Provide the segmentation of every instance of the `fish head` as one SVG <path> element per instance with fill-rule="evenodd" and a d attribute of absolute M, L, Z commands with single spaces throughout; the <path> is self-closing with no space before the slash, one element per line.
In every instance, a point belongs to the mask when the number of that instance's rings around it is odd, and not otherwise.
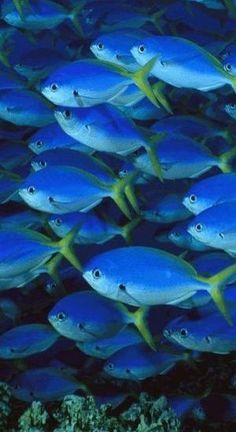
<path fill-rule="evenodd" d="M 74 131 L 78 136 L 78 138 L 80 133 L 87 134 L 89 133 L 90 128 L 89 123 L 87 126 L 86 122 L 85 113 L 81 112 L 85 109 L 80 110 L 82 109 L 77 108 L 75 109 L 67 107 L 57 107 L 55 111 L 54 110 L 54 115 L 57 121 L 60 126 L 65 132 Z"/>
<path fill-rule="evenodd" d="M 40 171 L 34 173 L 27 178 L 21 183 L 19 188 L 18 193 L 25 203 L 31 207 L 37 210 L 49 212 L 54 213 L 55 211 L 53 206 L 54 198 L 52 194 L 50 194 L 49 190 L 46 183 L 45 183 L 43 178 L 35 178 L 34 175 L 40 173 L 41 169 Z"/>
<path fill-rule="evenodd" d="M 137 63 L 143 66 L 144 65 L 158 54 L 154 46 L 153 45 L 152 40 L 148 38 L 144 38 L 146 39 L 141 40 L 136 44 L 132 47 L 130 51 Z"/>
<path fill-rule="evenodd" d="M 236 118 L 236 103 L 232 103 L 230 104 L 226 104 L 224 107 L 225 112 L 231 116 L 231 117 Z"/>
<path fill-rule="evenodd" d="M 53 74 L 44 80 L 42 80 L 39 86 L 39 90 L 43 95 L 45 97 L 50 101 L 56 105 L 73 106 L 77 106 L 73 92 L 75 91 L 73 83 L 71 79 L 67 74 L 62 73 L 56 71 Z"/>
<path fill-rule="evenodd" d="M 206 351 L 211 351 L 211 347 L 213 343 L 213 339 L 207 332 L 205 324 L 202 325 L 201 320 L 187 320 L 182 316 L 177 318 L 171 322 L 167 324 L 163 331 L 163 336 L 171 342 L 180 345 L 185 348 L 193 350 Z"/>
<path fill-rule="evenodd" d="M 201 189 L 200 191 L 197 184 L 191 188 L 185 195 L 182 202 L 185 207 L 192 213 L 196 215 L 198 214 L 207 208 L 211 205 L 211 201 L 207 199 L 207 196 L 203 197 L 201 197 Z M 200 188 L 200 183 L 199 186 Z"/>
<path fill-rule="evenodd" d="M 76 325 L 74 320 L 73 319 L 73 315 L 72 311 L 73 307 L 72 303 L 70 308 L 68 301 L 63 301 L 63 298 L 62 300 L 55 304 L 51 311 L 50 311 L 48 315 L 48 319 L 50 323 L 57 332 L 62 335 L 71 339 L 75 339 L 76 341 L 75 333 L 75 329 Z"/>
<path fill-rule="evenodd" d="M 235 54 L 226 58 L 223 63 L 224 70 L 231 75 L 235 76 L 236 74 L 236 54 Z"/>
<path fill-rule="evenodd" d="M 93 289 L 95 289 L 97 292 L 106 297 L 115 299 L 118 294 L 119 290 L 119 286 L 114 275 L 117 274 L 117 270 L 113 272 L 115 266 L 116 268 L 116 264 L 106 254 L 102 254 L 92 258 L 85 266 L 84 269 L 83 277 Z"/>
<path fill-rule="evenodd" d="M 209 210 L 213 210 L 213 206 L 211 209 L 208 209 L 198 215 L 191 220 L 187 227 L 187 232 L 193 237 L 197 240 L 209 246 L 222 248 L 224 246 L 224 242 L 225 238 L 223 230 L 223 225 L 221 228 L 221 223 L 219 220 L 219 224 L 214 222 L 209 216 Z"/>
<path fill-rule="evenodd" d="M 106 43 L 106 39 L 105 36 L 99 36 L 96 40 L 91 43 L 90 48 L 90 49 L 95 56 L 99 59 L 103 61 L 114 62 L 116 63 L 116 57 L 114 52 L 110 49 L 109 48 Z"/>

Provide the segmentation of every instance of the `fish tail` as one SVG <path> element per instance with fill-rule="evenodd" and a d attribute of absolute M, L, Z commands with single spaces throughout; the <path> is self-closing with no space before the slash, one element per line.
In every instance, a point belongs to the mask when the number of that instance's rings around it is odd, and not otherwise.
<path fill-rule="evenodd" d="M 123 238 L 128 242 L 126 243 L 131 243 L 132 241 L 132 233 L 135 227 L 140 223 L 142 219 L 138 217 L 138 218 L 133 219 L 131 222 L 129 222 L 121 228 L 121 234 Z"/>
<path fill-rule="evenodd" d="M 160 103 L 166 110 L 168 112 L 171 114 L 173 114 L 173 112 L 169 103 L 163 92 L 163 88 L 164 89 L 166 85 L 163 81 L 159 81 L 153 85 L 152 88 L 154 94 L 158 99 Z"/>
<path fill-rule="evenodd" d="M 161 167 L 159 160 L 157 156 L 157 147 L 159 143 L 164 137 L 167 134 L 161 133 L 160 133 L 152 136 L 149 141 L 149 145 L 146 147 L 145 148 L 151 162 L 154 172 L 161 182 L 163 182 L 163 179 Z"/>
<path fill-rule="evenodd" d="M 137 86 L 146 96 L 155 106 L 160 107 L 158 98 L 159 94 L 154 95 L 152 88 L 148 80 L 148 76 L 150 73 L 158 57 L 154 57 L 141 68 L 137 71 L 132 73 L 130 72 L 129 74 L 131 78 Z"/>
<path fill-rule="evenodd" d="M 18 12 L 20 17 L 22 21 L 25 19 L 24 15 L 23 8 L 25 5 L 29 5 L 29 1 L 27 0 L 13 0 L 13 2 L 17 11 Z"/>
<path fill-rule="evenodd" d="M 231 161 L 233 159 L 236 157 L 236 147 L 234 147 L 229 150 L 221 155 L 220 154 L 219 160 L 220 158 L 220 167 L 223 173 L 227 173 L 232 172 Z"/>
<path fill-rule="evenodd" d="M 65 237 L 55 244 L 60 247 L 60 252 L 77 270 L 81 272 L 83 271 L 82 266 L 80 262 L 76 256 L 74 251 L 73 250 L 73 246 L 74 239 L 80 227 L 80 224 L 78 224 L 72 229 L 71 229 Z"/>
<path fill-rule="evenodd" d="M 145 341 L 150 347 L 152 349 L 156 352 L 156 345 L 153 337 L 148 327 L 147 320 L 147 315 L 149 311 L 149 307 L 142 307 L 137 310 L 136 311 L 131 313 L 133 317 L 133 321 L 134 325 L 135 325 Z"/>
<path fill-rule="evenodd" d="M 132 218 L 130 211 L 128 207 L 124 198 L 124 192 L 132 207 L 139 212 L 138 204 L 136 198 L 133 188 L 133 184 L 137 176 L 137 171 L 134 171 L 134 172 L 123 178 L 116 181 L 115 185 L 113 185 L 113 198 L 116 203 L 122 212 L 131 220 Z"/>
<path fill-rule="evenodd" d="M 231 84 L 231 85 L 233 89 L 235 93 L 236 91 L 236 76 L 229 76 L 229 77 Z"/>
<path fill-rule="evenodd" d="M 11 66 L 8 59 L 6 52 L 1 51 L 0 54 L 0 61 L 3 65 L 7 67 L 11 67 Z"/>
<path fill-rule="evenodd" d="M 84 38 L 84 33 L 78 17 L 78 15 L 81 10 L 86 3 L 87 2 L 83 1 L 79 2 L 72 10 L 72 11 L 70 15 L 71 21 L 72 21 L 74 26 L 78 32 L 81 38 Z"/>
<path fill-rule="evenodd" d="M 219 272 L 215 275 L 210 277 L 211 278 L 207 278 L 207 281 L 209 285 L 209 293 L 211 296 L 216 305 L 229 324 L 232 325 L 232 320 L 226 303 L 223 294 L 224 288 L 228 281 L 232 276 L 236 274 L 236 264 L 234 264 Z"/>
<path fill-rule="evenodd" d="M 44 265 L 46 273 L 50 275 L 54 281 L 56 285 L 56 287 L 57 295 L 60 297 L 67 294 L 66 293 L 66 292 L 63 284 L 58 273 L 57 269 L 63 258 L 61 254 L 57 254 L 48 262 Z"/>
<path fill-rule="evenodd" d="M 160 24 L 160 18 L 164 15 L 165 11 L 165 9 L 163 9 L 161 10 L 156 12 L 152 14 L 151 19 L 151 21 L 158 30 L 161 33 L 159 34 L 163 34 L 163 30 Z"/>
<path fill-rule="evenodd" d="M 232 15 L 232 17 L 236 17 L 236 9 L 235 5 L 234 5 L 232 0 L 223 0 L 226 7 L 230 15 Z"/>

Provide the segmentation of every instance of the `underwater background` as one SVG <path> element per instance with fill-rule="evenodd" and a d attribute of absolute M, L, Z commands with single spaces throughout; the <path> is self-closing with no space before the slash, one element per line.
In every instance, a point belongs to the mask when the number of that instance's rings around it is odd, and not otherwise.
<path fill-rule="evenodd" d="M 0 0 L 0 43 L 0 432 L 80 432 L 181 432 L 235 431 L 236 417 L 236 216 L 235 128 L 236 110 L 236 2 L 232 0 L 80 0 Z"/>

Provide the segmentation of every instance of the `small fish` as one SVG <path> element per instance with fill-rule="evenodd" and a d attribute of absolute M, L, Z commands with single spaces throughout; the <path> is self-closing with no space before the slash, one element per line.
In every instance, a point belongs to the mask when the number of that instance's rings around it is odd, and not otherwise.
<path fill-rule="evenodd" d="M 62 55 L 62 54 L 54 50 L 45 48 L 39 48 L 28 52 L 21 57 L 19 62 L 14 65 L 16 72 L 26 78 L 31 82 L 35 83 L 41 79 L 44 79 L 51 73 L 60 66 L 66 62 L 66 59 Z"/>
<path fill-rule="evenodd" d="M 236 54 L 229 56 L 223 61 L 223 66 L 226 72 L 227 72 L 233 76 L 235 76 L 236 74 Z"/>
<path fill-rule="evenodd" d="M 5 286 L 7 281 L 10 280 L 11 288 L 16 287 L 14 278 L 19 278 L 20 281 L 24 281 L 25 277 L 30 279 L 35 275 L 43 271 L 47 271 L 46 265 L 52 256 L 58 253 L 62 254 L 78 270 L 81 270 L 81 266 L 71 248 L 78 226 L 68 233 L 68 235 L 58 242 L 54 242 L 49 238 L 39 232 L 24 228 L 17 227 L 6 227 L 0 228 L 0 242 L 6 246 L 1 249 L 0 260 L 0 283 L 1 289 L 7 289 Z M 51 271 L 54 275 L 55 268 L 52 265 Z M 48 268 L 48 273 L 50 270 L 50 265 Z M 55 266 L 58 261 L 55 261 Z"/>
<path fill-rule="evenodd" d="M 235 340 L 236 330 L 236 326 L 229 327 L 225 321 L 217 312 L 214 312 L 209 315 L 193 320 L 189 320 L 185 317 L 180 317 L 169 323 L 167 325 L 162 334 L 171 342 L 177 343 L 186 348 L 198 351 L 209 352 L 220 354 L 226 354 L 236 350 L 236 344 Z M 233 315 L 235 318 L 235 311 Z"/>
<path fill-rule="evenodd" d="M 3 20 L 10 25 L 24 30 L 28 30 L 36 32 L 48 29 L 53 29 L 67 19 L 71 20 L 79 31 L 81 32 L 80 26 L 77 20 L 77 15 L 82 5 L 78 5 L 71 11 L 69 11 L 61 5 L 56 2 L 49 0 L 29 0 L 19 7 L 19 0 L 14 0 L 14 3 L 10 0 L 4 0 L 1 9 L 1 15 Z M 14 4 L 16 1 L 18 6 L 16 9 Z"/>
<path fill-rule="evenodd" d="M 209 247 L 200 241 L 191 236 L 187 230 L 189 224 L 189 220 L 179 223 L 172 228 L 168 235 L 168 239 L 177 246 L 186 249 L 197 251 L 204 251 L 209 249 Z"/>
<path fill-rule="evenodd" d="M 42 228 L 44 224 L 46 221 L 46 216 L 37 212 L 35 212 L 31 210 L 23 210 L 18 212 L 9 215 L 0 217 L 0 227 L 2 228 L 8 226 L 12 227 L 15 226 L 25 228 L 31 228 L 33 229 Z"/>
<path fill-rule="evenodd" d="M 54 331 L 51 327 L 45 324 L 25 324 L 11 329 L 4 333 L 0 335 L 0 358 L 5 359 L 14 359 L 25 358 L 34 354 L 45 351 L 49 348 L 56 342 L 59 337 L 58 333 Z"/>
<path fill-rule="evenodd" d="M 120 67 L 95 60 L 78 60 L 70 63 L 52 73 L 46 80 L 42 82 L 40 90 L 44 96 L 56 105 L 68 107 L 88 107 L 103 103 L 113 103 L 118 100 L 119 101 L 121 96 L 134 84 L 148 97 L 153 104 L 159 106 L 158 102 L 163 105 L 166 109 L 170 111 L 169 106 L 166 106 L 166 100 L 157 92 L 154 93 L 147 79 L 147 77 L 154 63 L 153 59 L 137 72 L 130 72 Z"/>
<path fill-rule="evenodd" d="M 130 184 L 131 180 L 127 178 L 115 181 L 114 180 L 109 184 L 102 182 L 95 176 L 80 169 L 68 166 L 50 166 L 29 175 L 22 183 L 19 188 L 19 194 L 24 201 L 31 207 L 37 210 L 43 211 L 54 214 L 63 214 L 78 211 L 86 212 L 101 203 L 104 197 L 111 197 L 124 214 L 131 219 L 130 211 L 123 196 L 123 190 Z M 60 178 L 64 179 L 63 183 L 58 182 Z M 135 198 L 132 193 L 132 198 Z"/>
<path fill-rule="evenodd" d="M 172 36 L 153 36 L 146 38 L 140 39 L 140 42 L 132 47 L 131 52 L 137 62 L 142 66 L 151 60 L 155 59 L 154 67 L 150 70 L 151 74 L 173 86 L 181 88 L 190 88 L 202 91 L 208 91 L 216 89 L 227 84 L 236 89 L 236 78 L 225 71 L 220 61 L 205 49 L 193 42 L 184 38 Z"/>
<path fill-rule="evenodd" d="M 184 206 L 190 211 L 194 214 L 197 215 L 207 209 L 216 205 L 226 202 L 231 202 L 236 201 L 236 175 L 233 171 L 232 173 L 228 173 L 220 174 L 203 179 L 193 185 L 184 197 L 183 202 Z"/>
<path fill-rule="evenodd" d="M 230 162 L 236 154 L 236 149 L 233 148 L 218 156 L 213 155 L 207 147 L 194 140 L 189 137 L 178 135 L 171 135 L 161 139 L 156 148 L 156 157 L 159 161 L 160 166 L 163 179 L 173 180 L 187 178 L 196 178 L 214 167 L 218 167 L 223 172 L 231 172 Z M 150 175 L 154 175 L 154 171 L 148 155 L 144 153 L 135 158 L 134 163 L 135 167 L 145 173 Z"/>
<path fill-rule="evenodd" d="M 152 351 L 150 348 L 143 344 L 137 344 L 135 345 L 126 347 L 120 350 L 107 359 L 104 365 L 104 371 L 109 375 L 116 378 L 121 379 L 137 381 L 140 381 L 156 375 L 161 375 L 165 374 L 174 367 L 177 362 L 188 359 L 189 355 L 183 352 L 173 353 L 160 349 L 156 352 Z"/>
<path fill-rule="evenodd" d="M 155 222 L 166 224 L 175 222 L 186 219 L 192 214 L 182 205 L 182 195 L 172 193 L 167 195 L 163 198 L 156 201 L 153 205 L 142 211 L 142 215 L 146 221 Z"/>
<path fill-rule="evenodd" d="M 62 129 L 57 123 L 53 123 L 42 128 L 36 131 L 28 140 L 28 146 L 34 153 L 39 154 L 42 152 L 56 149 L 57 148 L 69 148 L 78 151 L 88 153 L 92 152 L 90 148 L 82 144 L 65 133 Z"/>
<path fill-rule="evenodd" d="M 227 112 L 228 115 L 229 113 L 230 117 L 233 117 L 231 118 L 236 119 L 236 104 L 234 103 L 230 103 L 232 104 L 226 104 L 224 108 L 225 112 Z"/>
<path fill-rule="evenodd" d="M 48 318 L 51 325 L 62 335 L 75 341 L 88 342 L 114 335 L 129 324 L 134 324 L 137 328 L 147 343 L 155 350 L 155 345 L 152 336 L 147 327 L 145 320 L 148 308 L 140 308 L 135 312 L 131 312 L 122 304 L 116 303 L 111 300 L 99 295 L 92 291 L 82 291 L 71 294 L 59 300 L 49 313 Z"/>
<path fill-rule="evenodd" d="M 135 125 L 132 121 L 125 116 L 120 110 L 107 104 L 104 104 L 93 107 L 64 109 L 57 108 L 55 111 L 55 117 L 62 129 L 73 138 L 90 147 L 94 150 L 105 152 L 109 152 L 120 155 L 127 155 L 144 146 L 150 160 L 151 165 L 159 179 L 162 176 L 157 158 L 154 149 L 151 145 L 151 143 Z M 157 135 L 155 136 L 156 146 L 159 139 Z"/>
<path fill-rule="evenodd" d="M 209 278 L 198 275 L 195 269 L 186 261 L 181 258 L 162 250 L 140 246 L 118 248 L 101 253 L 91 258 L 84 267 L 83 277 L 89 284 L 93 288 L 101 294 L 114 300 L 119 301 L 136 306 L 167 304 L 175 305 L 191 297 L 199 291 L 207 291 L 225 317 L 230 322 L 229 314 L 225 303 L 223 297 L 222 289 L 230 278 L 235 274 L 236 264 L 230 266 Z"/>
<path fill-rule="evenodd" d="M 0 118 L 16 125 L 21 126 L 30 126 L 39 127 L 44 126 L 50 124 L 54 122 L 54 118 L 52 110 L 50 109 L 48 105 L 40 95 L 31 91 L 23 89 L 12 89 L 8 90 L 4 90 L 0 92 Z"/>
<path fill-rule="evenodd" d="M 100 35 L 95 39 L 90 46 L 90 49 L 92 52 L 98 59 L 120 65 L 132 72 L 137 71 L 140 67 L 138 63 L 134 59 L 130 51 L 133 46 L 140 38 L 149 36 L 150 34 L 142 30 L 127 29 L 127 30 L 122 29 Z"/>
<path fill-rule="evenodd" d="M 235 216 L 236 206 L 236 202 L 227 202 L 216 205 L 205 210 L 192 219 L 188 226 L 188 232 L 196 239 L 209 246 L 219 249 L 221 249 L 233 256 L 236 256 L 236 221 Z"/>
<path fill-rule="evenodd" d="M 76 345 L 81 351 L 87 355 L 92 356 L 97 358 L 106 359 L 112 355 L 116 352 L 123 348 L 131 345 L 135 345 L 142 342 L 143 339 L 136 329 L 131 327 L 127 326 L 114 335 L 113 336 L 88 342 L 77 342 Z"/>
<path fill-rule="evenodd" d="M 90 211 L 89 213 L 84 213 L 80 212 L 67 214 L 58 216 L 53 215 L 47 220 L 50 226 L 57 236 L 62 238 L 75 226 L 79 224 L 80 228 L 74 240 L 74 243 L 83 244 L 103 244 L 118 235 L 121 235 L 127 242 L 131 241 L 132 232 L 141 220 L 138 217 L 122 227 L 110 221 L 103 220 L 97 217 L 96 214 Z M 0 223 L 1 225 L 1 218 Z"/>
<path fill-rule="evenodd" d="M 40 368 L 30 369 L 18 374 L 10 383 L 10 384 L 14 397 L 22 401 L 28 402 L 32 402 L 36 400 L 43 402 L 48 402 L 63 399 L 66 395 L 75 393 L 77 390 L 81 390 L 86 394 L 88 393 L 88 389 L 84 384 L 79 382 L 72 376 L 56 368 L 50 367 Z"/>

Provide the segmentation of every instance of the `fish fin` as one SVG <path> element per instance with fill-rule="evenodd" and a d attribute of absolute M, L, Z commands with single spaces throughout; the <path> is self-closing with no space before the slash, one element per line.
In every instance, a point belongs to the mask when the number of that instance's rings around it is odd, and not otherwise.
<path fill-rule="evenodd" d="M 0 61 L 3 65 L 7 67 L 11 67 L 10 63 L 9 62 L 8 57 L 5 51 L 0 51 Z"/>
<path fill-rule="evenodd" d="M 223 0 L 224 3 L 230 15 L 235 18 L 236 16 L 236 7 L 233 2 L 232 0 Z"/>
<path fill-rule="evenodd" d="M 142 219 L 138 217 L 129 222 L 121 228 L 121 233 L 122 237 L 126 240 L 126 242 L 130 244 L 132 241 L 132 233 L 135 227 L 140 223 Z"/>
<path fill-rule="evenodd" d="M 23 22 L 25 18 L 24 16 L 23 7 L 28 4 L 29 4 L 28 0 L 13 0 L 13 2 L 17 11 L 18 12 L 20 17 Z"/>
<path fill-rule="evenodd" d="M 230 165 L 231 160 L 235 158 L 236 156 L 236 147 L 234 147 L 229 150 L 221 155 L 220 154 L 219 160 L 220 158 L 220 167 L 223 173 L 228 173 L 232 172 L 232 169 Z"/>
<path fill-rule="evenodd" d="M 165 13 L 165 9 L 164 8 L 158 11 L 153 13 L 151 17 L 151 22 L 153 23 L 160 33 L 160 34 L 164 34 L 163 30 L 160 25 L 159 20 L 164 14 Z"/>
<path fill-rule="evenodd" d="M 58 273 L 57 269 L 63 258 L 64 257 L 60 254 L 58 254 L 56 255 L 44 265 L 45 269 L 45 270 L 52 278 L 56 284 L 58 297 L 60 297 L 64 295 L 66 295 L 66 291 Z"/>
<path fill-rule="evenodd" d="M 75 254 L 72 247 L 74 240 L 75 237 L 79 230 L 80 226 L 80 224 L 78 224 L 72 228 L 67 234 L 64 238 L 59 241 L 54 243 L 56 245 L 54 246 L 59 246 L 60 250 L 60 252 L 77 270 L 81 272 L 83 271 L 82 266 Z"/>
<path fill-rule="evenodd" d="M 151 86 L 148 81 L 148 76 L 150 73 L 157 59 L 157 56 L 153 58 L 148 62 L 141 68 L 138 71 L 126 74 L 131 77 L 131 78 L 137 86 L 146 96 L 155 106 L 160 107 L 161 104 L 166 110 L 168 105 L 168 104 L 166 100 L 157 90 L 155 95 L 154 93 Z"/>
<path fill-rule="evenodd" d="M 147 320 L 147 316 L 149 311 L 149 307 L 140 307 L 139 309 L 134 312 L 130 312 L 133 318 L 133 322 L 142 336 L 145 341 L 150 347 L 152 350 L 156 351 L 156 345 L 153 337 L 148 327 Z"/>
<path fill-rule="evenodd" d="M 216 305 L 229 324 L 232 325 L 232 319 L 223 295 L 224 288 L 230 278 L 235 274 L 236 274 L 236 264 L 234 264 L 219 272 L 215 275 L 208 278 L 200 278 L 201 281 L 201 279 L 209 284 L 209 288 L 208 291 Z"/>
<path fill-rule="evenodd" d="M 164 89 L 166 85 L 163 81 L 159 81 L 153 85 L 152 88 L 154 95 L 159 98 L 159 100 L 161 104 L 166 110 L 168 112 L 171 114 L 173 114 L 173 112 L 169 103 L 163 93 L 163 87 Z"/>
<path fill-rule="evenodd" d="M 84 38 L 84 33 L 82 27 L 78 18 L 78 15 L 85 5 L 86 3 L 86 1 L 80 1 L 72 10 L 69 16 L 74 26 L 78 32 L 81 38 Z"/>
<path fill-rule="evenodd" d="M 152 165 L 154 172 L 161 182 L 163 182 L 162 170 L 161 165 L 157 156 L 157 148 L 160 141 L 164 138 L 166 134 L 164 133 L 158 133 L 154 135 L 149 139 L 149 145 L 145 147 L 145 149 L 148 155 Z"/>
<path fill-rule="evenodd" d="M 114 200 L 122 212 L 131 220 L 132 218 L 131 214 L 124 198 L 123 193 L 125 192 L 127 198 L 132 207 L 139 212 L 139 209 L 135 194 L 133 188 L 133 184 L 138 174 L 137 170 L 135 170 L 135 171 L 131 173 L 123 178 L 117 180 L 115 184 L 112 187 L 113 192 L 113 196 L 112 196 Z"/>

